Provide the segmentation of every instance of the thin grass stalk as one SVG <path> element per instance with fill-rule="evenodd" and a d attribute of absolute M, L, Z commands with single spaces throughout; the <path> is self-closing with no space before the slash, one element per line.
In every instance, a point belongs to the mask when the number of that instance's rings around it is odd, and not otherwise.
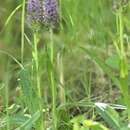
<path fill-rule="evenodd" d="M 24 34 L 25 28 L 24 30 L 25 20 L 25 3 L 26 5 L 25 0 L 23 0 L 22 7 L 22 14 L 21 18 L 22 16 L 21 23 L 21 63 L 23 64 L 24 50 Z"/>
<path fill-rule="evenodd" d="M 89 77 L 86 76 L 86 73 L 84 73 L 83 81 L 82 81 L 84 88 L 86 92 L 87 98 L 88 101 L 91 102 L 91 85 L 92 73 L 89 74 Z"/>
<path fill-rule="evenodd" d="M 119 13 L 119 32 L 120 30 L 119 34 L 120 44 L 121 58 L 122 58 L 122 60 L 125 55 L 124 51 L 124 47 L 123 34 L 124 29 L 123 20 L 123 16 L 122 12 L 123 10 L 121 6 Z"/>
<path fill-rule="evenodd" d="M 21 64 L 23 65 L 24 49 L 24 35 L 25 27 L 24 29 L 25 23 L 25 6 L 26 2 L 27 1 L 23 0 L 22 4 L 22 8 L 21 21 Z M 21 90 L 20 93 L 22 95 L 23 95 Z M 24 109 L 23 105 L 22 104 L 22 109 Z"/>
<path fill-rule="evenodd" d="M 59 78 L 59 83 L 60 93 L 59 91 L 60 96 L 61 104 L 65 104 L 66 102 L 65 92 L 64 87 L 64 80 L 63 67 L 63 63 L 62 56 L 59 54 L 58 53 L 57 60 L 58 64 Z"/>
<path fill-rule="evenodd" d="M 37 33 L 34 33 L 34 59 L 36 72 L 36 76 L 37 90 L 38 92 L 37 93 L 39 98 L 41 98 L 41 93 L 40 82 L 39 69 L 39 65 L 38 56 L 37 43 Z"/>
<path fill-rule="evenodd" d="M 8 85 L 6 84 L 5 88 L 6 100 L 6 110 L 7 122 L 7 130 L 10 130 L 10 120 L 9 117 L 10 119 L 9 114 L 8 108 L 9 106 L 9 99 L 8 94 L 9 96 L 8 89 Z"/>
<path fill-rule="evenodd" d="M 123 39 L 124 35 L 124 31 L 123 16 L 123 9 L 122 5 L 120 5 L 119 14 L 119 35 L 120 47 L 119 45 L 120 51 L 120 79 L 121 87 L 122 91 L 121 89 L 124 99 L 124 100 L 128 110 L 128 119 L 130 123 L 130 106 L 129 97 L 129 93 L 128 78 L 128 71 L 127 62 L 127 58 L 125 54 L 124 45 L 124 37 Z"/>
<path fill-rule="evenodd" d="M 6 73 L 5 78 L 6 79 L 5 82 L 5 100 L 6 110 L 7 124 L 6 129 L 9 130 L 10 130 L 10 126 L 9 113 L 8 106 L 9 108 L 9 96 L 8 83 L 8 73 Z"/>
<path fill-rule="evenodd" d="M 60 20 L 59 24 L 60 23 L 61 32 L 63 30 L 62 21 L 62 0 L 59 0 L 59 13 L 60 11 L 59 16 L 59 22 Z"/>
<path fill-rule="evenodd" d="M 35 64 L 34 68 L 36 75 L 36 83 L 37 89 L 36 87 L 37 93 L 37 95 L 39 99 L 42 99 L 41 89 L 40 85 L 40 81 L 39 68 L 38 52 L 37 45 L 38 44 L 37 41 L 38 41 L 37 36 L 37 32 L 34 32 L 34 53 L 33 51 L 34 63 Z M 43 104 L 39 103 L 39 110 L 41 113 L 41 117 L 40 117 L 38 125 L 36 129 L 39 129 L 40 127 L 40 130 L 44 130 L 45 126 L 44 128 L 44 122 L 43 121 L 44 119 L 42 113 L 43 115 L 42 110 L 42 105 Z"/>
<path fill-rule="evenodd" d="M 50 58 L 51 68 L 49 76 L 50 76 L 51 91 L 52 95 L 52 128 L 53 130 L 57 130 L 57 121 L 56 106 L 56 94 L 57 96 L 56 91 L 55 80 L 53 67 L 54 61 L 54 49 L 53 34 L 53 30 L 50 30 Z"/>

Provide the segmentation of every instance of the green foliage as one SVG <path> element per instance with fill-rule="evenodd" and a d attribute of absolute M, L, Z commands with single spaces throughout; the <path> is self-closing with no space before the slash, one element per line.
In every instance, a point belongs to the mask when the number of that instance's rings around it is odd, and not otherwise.
<path fill-rule="evenodd" d="M 36 95 L 35 88 L 33 88 L 31 81 L 30 77 L 31 79 L 29 72 L 26 70 L 22 70 L 19 74 L 20 85 L 22 88 L 21 87 L 23 100 L 25 104 L 28 108 L 30 113 L 33 114 L 35 112 L 36 112 L 39 102 L 39 100 L 37 96 Z"/>
<path fill-rule="evenodd" d="M 85 120 L 85 118 L 82 114 L 81 116 L 78 116 L 72 119 L 70 122 L 73 123 L 73 130 L 85 130 L 83 129 L 87 130 L 91 129 L 92 130 L 109 130 L 109 129 L 105 127 L 105 126 L 100 123 L 90 120 Z M 84 125 L 81 127 L 80 124 Z"/>
<path fill-rule="evenodd" d="M 113 127 L 114 130 L 122 128 L 121 127 L 121 123 L 120 116 L 118 114 L 113 108 L 106 104 L 100 103 L 96 103 L 97 114 L 98 112 L 106 122 L 112 127 Z"/>
<path fill-rule="evenodd" d="M 112 68 L 116 70 L 119 70 L 119 65 L 120 61 L 118 56 L 112 56 L 107 59 L 106 60 L 106 64 Z"/>
<path fill-rule="evenodd" d="M 35 112 L 37 113 L 34 113 L 30 119 L 29 119 L 19 127 L 14 130 L 24 130 L 22 129 L 26 130 L 29 130 L 35 122 L 39 119 L 40 115 L 40 112 Z"/>
<path fill-rule="evenodd" d="M 105 122 L 109 124 L 113 130 L 118 130 L 116 129 L 121 130 L 125 129 L 123 130 L 129 130 L 128 125 L 127 125 L 123 122 L 122 122 L 121 118 L 117 112 L 109 105 L 104 103 L 95 103 L 96 107 L 97 113 L 101 115 L 100 116 L 105 120 Z"/>
<path fill-rule="evenodd" d="M 109 129 L 105 127 L 105 126 L 100 123 L 90 120 L 86 120 L 85 122 L 84 120 L 84 125 L 87 126 L 87 127 L 92 129 L 93 130 L 109 130 Z"/>
<path fill-rule="evenodd" d="M 96 56 L 97 55 L 87 49 L 82 47 L 81 48 L 82 50 L 88 54 L 91 58 L 92 59 L 95 61 L 96 61 L 97 64 L 102 68 L 104 72 L 106 72 L 111 79 L 112 79 L 115 84 L 116 86 L 117 84 L 117 88 L 118 86 L 121 90 L 121 86 L 120 82 L 116 77 L 115 75 L 114 77 L 114 74 L 109 68 L 101 59 Z"/>
<path fill-rule="evenodd" d="M 0 9 L 0 80 L 0 130 L 42 130 L 46 129 L 57 130 L 119 130 L 129 130 L 130 114 L 129 78 L 130 78 L 129 72 L 130 68 L 129 59 L 130 54 L 129 53 L 130 47 L 129 43 L 130 25 L 130 7 L 129 3 L 122 5 L 121 0 L 118 0 L 119 4 L 117 9 L 112 9 L 113 0 L 97 0 L 58 0 L 59 22 L 60 20 L 59 27 L 53 31 L 52 30 L 48 31 L 41 27 L 33 29 L 28 28 L 26 25 L 26 9 L 27 0 L 14 1 L 6 0 L 1 2 Z M 111 100 L 115 105 L 109 105 Z M 97 102 L 107 102 L 106 104 L 102 103 L 94 103 Z M 96 65 L 91 62 L 92 59 L 96 64 Z M 117 105 L 119 103 L 125 106 Z M 18 75 L 16 79 L 16 74 Z"/>

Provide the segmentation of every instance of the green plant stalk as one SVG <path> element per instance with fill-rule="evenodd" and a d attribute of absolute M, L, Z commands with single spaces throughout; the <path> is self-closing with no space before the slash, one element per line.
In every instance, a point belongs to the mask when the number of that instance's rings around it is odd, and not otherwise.
<path fill-rule="evenodd" d="M 129 96 L 128 89 L 129 91 L 128 80 L 128 71 L 127 62 L 127 58 L 125 54 L 124 45 L 124 37 L 123 39 L 124 34 L 124 30 L 123 19 L 123 10 L 122 5 L 119 10 L 119 34 L 120 48 L 119 46 L 120 50 L 120 79 L 121 87 L 122 91 L 121 89 L 124 99 L 124 100 L 128 110 L 128 119 L 130 123 L 130 107 Z"/>
<path fill-rule="evenodd" d="M 7 121 L 7 128 L 6 126 L 7 130 L 10 130 L 10 126 L 9 115 L 8 106 L 9 108 L 9 97 L 8 84 L 8 75 L 6 72 L 5 80 L 6 79 L 5 83 L 6 81 L 5 86 L 5 99 L 6 105 L 5 103 L 6 107 L 6 111 Z"/>
<path fill-rule="evenodd" d="M 92 74 L 90 72 L 89 77 L 90 78 L 87 77 L 85 73 L 84 72 L 83 82 L 82 80 L 84 88 L 86 92 L 88 100 L 91 102 L 91 82 Z"/>
<path fill-rule="evenodd" d="M 59 74 L 59 83 L 60 81 L 59 85 L 60 91 L 60 96 L 61 104 L 65 104 L 66 102 L 65 94 L 64 85 L 64 80 L 63 67 L 63 63 L 62 56 L 60 56 L 60 52 L 57 57 L 58 66 Z"/>
<path fill-rule="evenodd" d="M 56 108 L 56 93 L 54 79 L 54 75 L 52 71 L 50 77 L 51 75 L 50 79 L 51 77 L 51 84 L 52 98 L 52 120 L 53 126 L 53 130 L 57 130 L 57 121 Z"/>
<path fill-rule="evenodd" d="M 79 130 L 80 128 L 79 129 L 79 125 L 76 121 L 73 125 L 73 130 Z"/>
<path fill-rule="evenodd" d="M 61 30 L 63 30 L 62 21 L 62 0 L 59 0 L 59 10 L 60 14 L 59 14 L 60 26 Z"/>
<path fill-rule="evenodd" d="M 24 49 L 24 33 L 25 29 L 24 31 L 25 19 L 25 7 L 26 1 L 24 0 L 22 2 L 22 8 L 21 21 L 21 64 L 23 65 Z M 22 91 L 20 91 L 20 92 L 22 96 Z M 25 109 L 23 107 L 22 105 L 22 109 Z"/>
<path fill-rule="evenodd" d="M 38 54 L 37 45 L 37 40 L 38 42 L 37 36 L 37 32 L 34 32 L 34 49 L 33 56 L 35 65 L 34 69 L 36 73 L 36 81 L 37 91 L 37 95 L 39 99 L 42 99 L 42 97 L 40 83 L 39 68 Z M 40 125 L 40 130 L 44 130 L 43 116 L 42 115 L 43 114 L 42 111 L 42 105 L 43 104 L 39 103 L 39 111 L 41 112 L 41 117 L 39 121 L 38 128 L 39 130 L 39 123 Z"/>
<path fill-rule="evenodd" d="M 21 63 L 23 64 L 24 50 L 24 33 L 25 29 L 24 31 L 25 19 L 25 0 L 23 0 L 22 7 L 22 14 L 21 18 L 22 16 L 21 23 Z"/>
<path fill-rule="evenodd" d="M 34 33 L 34 55 L 33 53 L 35 65 L 36 73 L 36 77 L 37 89 L 37 93 L 39 98 L 41 98 L 41 93 L 40 82 L 39 69 L 39 65 L 38 56 L 37 43 L 37 35 L 38 34 Z"/>
<path fill-rule="evenodd" d="M 53 30 L 50 30 L 50 41 L 51 39 L 50 44 L 50 61 L 51 65 L 50 76 L 49 74 L 50 78 L 51 89 L 52 97 L 52 124 L 53 128 L 51 129 L 56 130 L 57 130 L 57 121 L 56 106 L 56 94 L 57 96 L 56 91 L 55 80 L 53 67 L 54 61 L 54 49 L 53 34 Z"/>

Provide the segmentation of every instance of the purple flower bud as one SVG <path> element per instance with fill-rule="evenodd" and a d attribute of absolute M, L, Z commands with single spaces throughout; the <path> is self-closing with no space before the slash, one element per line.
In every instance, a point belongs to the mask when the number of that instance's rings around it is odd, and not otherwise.
<path fill-rule="evenodd" d="M 57 6 L 57 1 L 55 0 L 44 0 L 43 11 L 43 13 L 44 23 L 50 27 L 48 28 L 54 28 L 57 23 L 58 23 L 58 19 Z"/>

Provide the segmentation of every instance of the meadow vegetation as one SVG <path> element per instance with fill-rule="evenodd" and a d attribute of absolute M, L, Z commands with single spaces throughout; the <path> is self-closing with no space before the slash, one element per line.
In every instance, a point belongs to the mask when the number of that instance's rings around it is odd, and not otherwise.
<path fill-rule="evenodd" d="M 129 62 L 130 54 L 130 1 L 128 0 L 57 0 L 58 23 L 55 19 L 56 12 L 53 12 L 51 18 L 52 22 L 48 23 L 48 17 L 45 17 L 47 15 L 46 8 L 42 10 L 44 12 L 36 17 L 35 16 L 38 12 L 34 12 L 31 21 L 27 21 L 30 15 L 27 9 L 28 5 L 28 0 L 3 0 L 0 5 L 0 130 L 130 130 L 130 93 L 129 89 L 130 83 L 130 60 Z M 49 0 L 40 0 L 41 3 L 45 3 Z M 41 15 L 44 15 L 44 20 L 41 20 Z M 53 21 L 57 25 L 51 26 Z"/>

